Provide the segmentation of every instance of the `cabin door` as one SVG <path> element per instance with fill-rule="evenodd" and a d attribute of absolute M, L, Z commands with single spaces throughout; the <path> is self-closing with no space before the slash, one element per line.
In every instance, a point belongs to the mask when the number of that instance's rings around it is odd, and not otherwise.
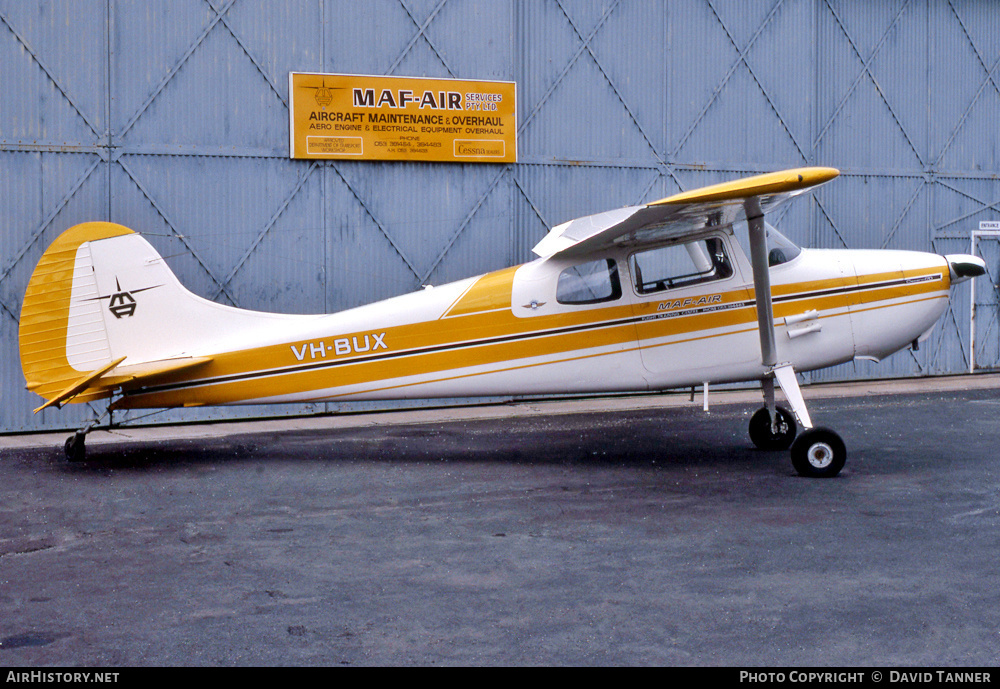
<path fill-rule="evenodd" d="M 634 307 L 638 340 L 642 361 L 652 387 L 659 388 L 689 385 L 746 373 L 748 366 L 759 359 L 759 346 L 752 297 L 733 252 L 730 235 L 722 234 L 692 241 L 675 243 L 649 250 L 635 252 L 628 257 L 629 276 L 636 299 Z"/>

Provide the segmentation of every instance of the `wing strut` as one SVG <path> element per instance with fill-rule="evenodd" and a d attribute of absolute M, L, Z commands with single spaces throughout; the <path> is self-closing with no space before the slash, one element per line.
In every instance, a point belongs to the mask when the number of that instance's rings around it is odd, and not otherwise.
<path fill-rule="evenodd" d="M 744 202 L 748 222 L 752 269 L 761 346 L 762 362 L 769 370 L 777 364 L 772 302 L 765 223 L 758 199 L 754 197 Z"/>
<path fill-rule="evenodd" d="M 769 270 L 766 232 L 763 213 L 757 198 L 753 197 L 746 201 L 744 206 L 748 222 L 751 257 L 761 350 L 762 362 L 767 369 L 767 377 L 762 382 L 765 403 L 773 426 L 777 421 L 774 397 L 774 379 L 776 379 L 803 428 L 812 428 L 812 423 L 798 385 L 794 370 L 790 364 L 778 365 Z"/>

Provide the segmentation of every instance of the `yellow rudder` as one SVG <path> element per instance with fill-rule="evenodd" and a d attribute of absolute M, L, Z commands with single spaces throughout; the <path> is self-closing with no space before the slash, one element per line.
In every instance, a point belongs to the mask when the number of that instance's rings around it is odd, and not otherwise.
<path fill-rule="evenodd" d="M 134 233 L 128 227 L 108 222 L 88 222 L 71 227 L 60 235 L 43 254 L 31 277 L 25 293 L 19 322 L 19 351 L 27 389 L 51 401 L 90 372 L 74 369 L 67 359 L 67 335 L 74 274 L 79 248 L 87 242 Z M 75 403 L 108 396 L 107 390 L 96 390 L 90 392 L 84 391 L 70 400 Z"/>

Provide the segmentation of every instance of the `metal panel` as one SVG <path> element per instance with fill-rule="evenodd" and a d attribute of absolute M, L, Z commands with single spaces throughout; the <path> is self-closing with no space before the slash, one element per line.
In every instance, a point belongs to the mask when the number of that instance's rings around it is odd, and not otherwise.
<path fill-rule="evenodd" d="M 54 414 L 31 415 L 38 398 L 25 391 L 17 345 L 17 324 L 22 296 L 31 273 L 43 250 L 63 229 L 82 220 L 106 216 L 108 195 L 105 156 L 107 117 L 106 3 L 102 0 L 82 2 L 23 3 L 7 2 L 0 4 L 0 78 L 5 94 L 0 100 L 0 208 L 4 208 L 0 229 L 0 430 L 25 430 L 79 423 L 91 410 L 76 407 L 57 419 Z"/>
<path fill-rule="evenodd" d="M 616 0 L 310 0 L 287 4 L 255 0 L 40 0 L 30 3 L 0 0 L 0 207 L 5 208 L 0 250 L 0 432 L 73 426 L 92 411 L 73 407 L 32 417 L 35 398 L 23 390 L 16 339 L 21 296 L 39 254 L 61 230 L 83 220 L 109 219 L 147 233 L 186 285 L 205 297 L 248 308 L 293 312 L 332 311 L 530 259 L 530 249 L 551 226 L 568 219 L 747 174 L 807 163 L 842 168 L 841 179 L 781 211 L 772 222 L 804 245 L 967 251 L 969 229 L 999 215 L 1000 5 L 989 0 L 880 0 L 864 3 L 835 0 L 679 0 L 669 3 Z M 287 74 L 290 70 L 516 80 L 519 99 L 519 163 L 505 166 L 291 161 L 287 156 Z M 964 372 L 968 366 L 968 294 L 961 289 L 942 323 L 919 351 L 902 353 L 881 364 L 854 363 L 815 374 L 813 380 Z M 323 405 L 171 412 L 153 420 L 181 420 L 350 408 Z"/>
<path fill-rule="evenodd" d="M 655 165 L 660 162 L 663 142 L 662 114 L 665 110 L 664 90 L 666 62 L 662 35 L 666 9 L 662 3 L 568 2 L 519 3 L 520 64 L 518 76 L 520 105 L 523 114 L 519 125 L 521 161 L 554 163 L 608 162 Z"/>
<path fill-rule="evenodd" d="M 818 31 L 823 49 L 820 53 L 819 66 L 820 79 L 817 130 L 813 144 L 820 158 L 836 157 L 844 168 L 874 171 L 919 171 L 926 159 L 926 115 L 918 105 L 926 101 L 927 53 L 925 43 L 927 14 L 920 11 L 923 3 L 901 1 L 869 4 L 824 2 L 819 10 Z"/>
<path fill-rule="evenodd" d="M 671 130 L 669 158 L 677 164 L 743 170 L 755 165 L 767 170 L 808 163 L 811 155 L 809 134 L 814 71 L 811 63 L 812 15 L 805 3 L 775 1 L 746 4 L 692 1 L 672 6 L 670 34 L 671 55 L 676 62 L 671 70 Z"/>
<path fill-rule="evenodd" d="M 1000 169 L 1000 155 L 997 138 L 989 133 L 995 130 L 1000 112 L 1000 12 L 995 2 L 952 2 L 930 3 L 930 21 L 934 29 L 930 46 L 929 77 L 931 83 L 928 94 L 930 117 L 930 163 L 943 172 L 973 174 Z"/>
<path fill-rule="evenodd" d="M 4 2 L 0 7 L 0 67 L 3 72 L 4 97 L 0 101 L 0 120 L 4 126 L 1 134 L 4 146 L 53 147 L 60 150 L 104 144 L 107 125 L 106 5 L 104 0 L 65 1 L 59 2 Z"/>
<path fill-rule="evenodd" d="M 982 280 L 977 283 L 974 295 L 976 317 L 970 329 L 970 348 L 975 350 L 974 356 L 970 362 L 970 367 L 976 370 L 989 369 L 995 370 L 1000 368 L 1000 308 L 1000 287 L 997 282 L 1000 277 L 1000 237 L 984 237 L 979 239 L 976 245 L 976 253 L 985 260 L 987 268 L 987 280 Z"/>
<path fill-rule="evenodd" d="M 325 202 L 329 246 L 327 269 L 333 308 L 357 305 L 381 298 L 503 267 L 515 261 L 509 237 L 512 182 L 507 167 L 492 165 L 448 165 L 332 162 L 324 166 Z M 514 78 L 511 48 L 512 14 L 510 2 L 481 3 L 432 0 L 421 2 L 382 0 L 374 3 L 339 3 L 325 7 L 327 20 L 324 38 L 326 71 L 371 74 L 510 80 Z"/>

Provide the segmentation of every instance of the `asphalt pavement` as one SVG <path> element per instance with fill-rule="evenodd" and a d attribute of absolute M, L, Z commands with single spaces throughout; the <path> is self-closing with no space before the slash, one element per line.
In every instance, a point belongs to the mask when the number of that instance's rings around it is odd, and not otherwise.
<path fill-rule="evenodd" d="M 838 430 L 848 447 L 848 466 L 834 480 L 797 477 L 786 453 L 753 450 L 746 429 L 760 392 L 727 392 L 711 396 L 707 413 L 698 395 L 624 397 L 95 432 L 88 440 L 87 462 L 67 464 L 61 446 L 66 433 L 0 437 L 0 666 L 323 665 L 495 665 L 996 666 L 1000 657 L 1000 380 L 990 376 L 810 387 L 805 390 L 814 422 Z"/>

